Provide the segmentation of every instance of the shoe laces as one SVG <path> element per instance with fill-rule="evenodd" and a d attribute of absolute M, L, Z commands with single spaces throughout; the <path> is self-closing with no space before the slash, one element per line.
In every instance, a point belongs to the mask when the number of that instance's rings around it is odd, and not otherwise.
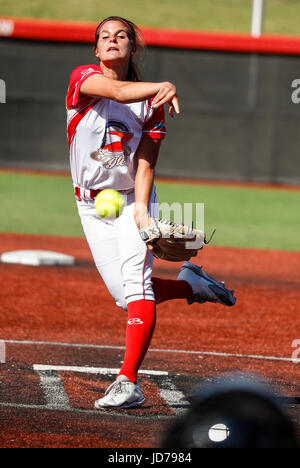
<path fill-rule="evenodd" d="M 124 389 L 124 387 L 126 388 L 129 382 L 125 381 L 123 381 L 119 382 L 115 381 L 108 387 L 105 393 L 105 397 L 110 392 L 113 397 L 113 395 L 117 395 L 123 393 Z"/>

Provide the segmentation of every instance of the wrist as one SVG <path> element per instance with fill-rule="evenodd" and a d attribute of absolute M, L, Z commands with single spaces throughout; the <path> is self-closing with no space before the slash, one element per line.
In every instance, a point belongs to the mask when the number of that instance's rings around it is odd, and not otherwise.
<path fill-rule="evenodd" d="M 143 205 L 139 205 L 135 207 L 134 216 L 135 221 L 139 229 L 141 229 L 151 224 L 151 216 L 149 215 L 147 207 L 146 207 Z"/>

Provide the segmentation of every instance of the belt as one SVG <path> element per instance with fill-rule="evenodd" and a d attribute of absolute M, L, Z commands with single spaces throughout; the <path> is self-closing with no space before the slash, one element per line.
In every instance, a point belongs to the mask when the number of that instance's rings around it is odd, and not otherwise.
<path fill-rule="evenodd" d="M 103 189 L 96 190 L 92 189 L 86 189 L 81 187 L 75 186 L 74 189 L 74 194 L 78 201 L 87 200 L 95 200 L 96 197 Z M 134 187 L 130 189 L 124 190 L 119 190 L 118 189 L 119 193 L 126 195 L 131 193 L 134 191 Z"/>

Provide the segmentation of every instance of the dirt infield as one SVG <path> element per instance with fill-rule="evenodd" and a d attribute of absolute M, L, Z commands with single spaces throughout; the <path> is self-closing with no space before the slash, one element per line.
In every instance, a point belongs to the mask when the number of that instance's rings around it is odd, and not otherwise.
<path fill-rule="evenodd" d="M 92 405 L 112 380 L 123 359 L 126 321 L 126 314 L 114 304 L 95 268 L 85 240 L 78 238 L 62 238 L 7 234 L 0 234 L 0 253 L 13 250 L 34 249 L 51 250 L 75 256 L 76 264 L 72 267 L 32 267 L 0 263 L 1 297 L 0 311 L 1 331 L 0 339 L 5 344 L 5 361 L 0 366 L 0 447 L 158 447 L 161 434 L 171 420 L 187 408 L 190 395 L 197 384 L 214 376 L 230 372 L 240 371 L 260 376 L 275 386 L 277 396 L 284 396 L 287 409 L 299 432 L 300 365 L 294 358 L 300 345 L 299 309 L 300 303 L 300 252 L 286 252 L 214 247 L 209 246 L 195 258 L 195 263 L 203 265 L 208 272 L 235 289 L 238 300 L 235 307 L 227 308 L 219 304 L 187 305 L 185 301 L 172 301 L 158 305 L 158 320 L 150 350 L 143 364 L 140 381 L 148 401 L 142 409 L 116 412 L 95 412 Z M 175 278 L 180 265 L 157 261 L 154 270 L 156 275 Z"/>

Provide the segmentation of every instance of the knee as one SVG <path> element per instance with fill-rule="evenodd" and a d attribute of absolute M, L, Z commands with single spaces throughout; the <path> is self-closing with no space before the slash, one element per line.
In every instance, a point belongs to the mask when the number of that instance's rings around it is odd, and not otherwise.
<path fill-rule="evenodd" d="M 125 299 L 126 298 L 115 298 L 116 305 L 121 308 L 125 311 L 127 311 L 127 303 Z"/>

